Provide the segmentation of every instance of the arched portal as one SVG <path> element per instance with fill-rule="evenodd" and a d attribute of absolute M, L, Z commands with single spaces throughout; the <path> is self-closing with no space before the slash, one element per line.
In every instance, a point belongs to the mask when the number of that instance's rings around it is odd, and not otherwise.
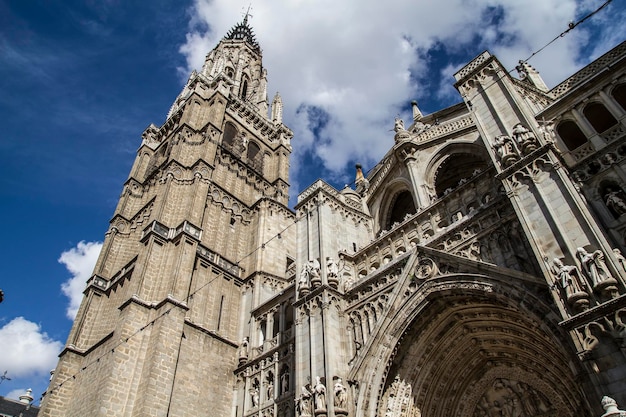
<path fill-rule="evenodd" d="M 455 416 L 459 417 L 570 416 L 589 415 L 572 363 L 578 363 L 575 353 L 568 350 L 567 335 L 549 318 L 553 313 L 540 299 L 513 284 L 483 276 L 458 274 L 438 277 L 424 282 L 397 310 L 387 325 L 376 332 L 353 376 L 367 389 L 360 398 L 358 409 L 364 416 L 400 417 L 418 415 L 433 417 Z M 399 388 L 408 396 L 404 401 L 413 407 L 404 414 L 396 410 Z"/>

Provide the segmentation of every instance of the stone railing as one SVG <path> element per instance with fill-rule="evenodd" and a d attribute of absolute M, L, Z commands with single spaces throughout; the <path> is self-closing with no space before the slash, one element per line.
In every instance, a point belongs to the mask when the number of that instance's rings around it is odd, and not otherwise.
<path fill-rule="evenodd" d="M 391 229 L 381 231 L 376 239 L 353 255 L 343 253 L 344 260 L 352 262 L 356 270 L 356 277 L 357 281 L 396 259 L 419 244 L 424 245 L 435 244 L 442 239 L 444 235 L 455 232 L 458 226 L 480 211 L 482 207 L 490 206 L 507 197 L 497 192 L 501 184 L 494 176 L 494 170 L 490 169 L 475 176 L 468 180 L 462 180 L 460 185 L 417 214 L 409 215 L 400 223 L 393 225 Z"/>
<path fill-rule="evenodd" d="M 552 98 L 557 98 L 563 95 L 572 89 L 581 82 L 590 77 L 598 73 L 605 68 L 608 68 L 614 62 L 621 58 L 626 52 L 626 41 L 625 41 L 599 58 L 580 70 L 564 81 L 553 88 L 549 93 Z"/>

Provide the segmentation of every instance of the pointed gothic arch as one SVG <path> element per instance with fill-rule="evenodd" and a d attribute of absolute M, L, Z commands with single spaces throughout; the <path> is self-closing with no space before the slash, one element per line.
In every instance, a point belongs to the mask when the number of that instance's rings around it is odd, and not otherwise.
<path fill-rule="evenodd" d="M 390 230 L 395 223 L 400 223 L 405 219 L 407 215 L 411 215 L 416 213 L 416 208 L 414 196 L 410 190 L 410 183 L 403 179 L 397 179 L 388 185 L 385 191 L 385 195 L 382 201 L 379 220 L 380 230 Z"/>
<path fill-rule="evenodd" d="M 490 166 L 490 159 L 484 147 L 474 143 L 462 142 L 450 142 L 439 150 L 433 157 L 427 166 L 425 174 L 427 183 L 434 193 L 437 198 L 441 197 L 449 190 L 456 188 L 461 180 L 470 178 L 478 171 L 484 171 Z"/>
<path fill-rule="evenodd" d="M 577 361 L 575 351 L 568 346 L 566 332 L 561 329 L 549 306 L 519 283 L 507 277 L 466 274 L 444 274 L 416 283 L 411 271 L 416 269 L 418 258 L 413 256 L 398 283 L 407 290 L 398 289 L 386 310 L 394 312 L 387 321 L 376 327 L 362 349 L 349 378 L 360 382 L 362 390 L 357 407 L 357 415 L 370 417 L 386 415 L 390 393 L 398 388 L 398 381 L 410 388 L 414 406 L 421 414 L 433 417 L 454 416 L 462 417 L 527 415 L 532 416 L 556 415 L 569 416 L 584 414 L 588 406 L 578 390 L 577 374 L 582 370 L 571 368 Z M 514 405 L 519 414 L 503 409 Z"/>

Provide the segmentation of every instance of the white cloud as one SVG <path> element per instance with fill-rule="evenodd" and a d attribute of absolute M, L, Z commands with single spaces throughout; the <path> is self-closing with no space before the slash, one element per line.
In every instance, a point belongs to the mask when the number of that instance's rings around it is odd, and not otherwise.
<path fill-rule="evenodd" d="M 252 24 L 264 54 L 264 64 L 268 70 L 269 96 L 280 90 L 284 105 L 284 122 L 295 131 L 292 167 L 302 170 L 301 158 L 308 150 L 321 158 L 326 169 L 336 174 L 345 171 L 348 161 L 360 161 L 366 166 L 378 160 L 393 143 L 392 129 L 394 116 L 399 113 L 408 121 L 410 114 L 410 100 L 420 96 L 420 104 L 428 106 L 428 100 L 449 99 L 452 79 L 430 86 L 432 92 L 420 91 L 421 85 L 408 74 L 424 74 L 428 71 L 426 55 L 436 44 L 457 53 L 477 44 L 484 49 L 490 49 L 508 69 L 566 29 L 568 23 L 582 13 L 575 0 L 529 0 L 522 2 L 503 0 L 450 0 L 409 2 L 404 0 L 371 0 L 349 1 L 323 0 L 286 0 L 280 2 L 261 0 L 254 3 Z M 201 67 L 206 54 L 242 16 L 231 0 L 195 0 L 187 41 L 179 50 L 187 59 L 186 73 Z M 540 71 L 549 86 L 556 84 L 581 66 L 577 59 L 588 35 L 582 26 L 551 45 L 549 50 L 532 58 L 531 64 Z M 305 113 L 296 111 L 303 105 L 316 106 L 331 116 L 328 124 L 319 131 L 315 141 Z M 442 71 L 448 75 L 455 71 L 449 66 Z"/>
<path fill-rule="evenodd" d="M 102 247 L 102 242 L 87 242 L 81 241 L 75 247 L 63 252 L 58 261 L 64 265 L 73 276 L 62 284 L 61 288 L 63 293 L 71 300 L 66 312 L 67 317 L 73 320 L 75 317 L 83 297 L 86 282 L 91 275 Z"/>
<path fill-rule="evenodd" d="M 48 337 L 46 333 L 42 331 L 40 326 L 21 317 L 16 317 L 0 329 L 0 372 L 7 371 L 7 377 L 18 378 L 47 375 L 56 365 L 63 344 Z M 23 390 L 18 396 L 25 392 Z"/>

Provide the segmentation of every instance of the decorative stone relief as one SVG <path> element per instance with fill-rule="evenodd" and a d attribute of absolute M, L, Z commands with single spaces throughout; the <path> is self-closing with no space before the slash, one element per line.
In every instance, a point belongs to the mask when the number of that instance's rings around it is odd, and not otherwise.
<path fill-rule="evenodd" d="M 412 393 L 412 388 L 410 384 L 396 376 L 394 380 L 384 393 L 379 410 L 378 416 L 391 417 L 421 417 L 421 411 L 414 404 L 414 399 Z"/>
<path fill-rule="evenodd" d="M 506 168 L 510 166 L 520 158 L 515 148 L 514 144 L 512 140 L 509 136 L 505 135 L 501 135 L 495 137 L 492 142 L 492 146 L 501 164 L 502 168 Z"/>
<path fill-rule="evenodd" d="M 493 383 L 487 390 L 479 400 L 472 417 L 529 417 L 541 415 L 547 415 L 552 409 L 549 399 L 543 394 L 524 382 L 498 378 Z"/>
<path fill-rule="evenodd" d="M 537 140 L 533 134 L 525 127 L 520 123 L 519 123 L 514 126 L 512 131 L 513 137 L 519 149 L 523 155 L 528 155 L 539 147 Z"/>

